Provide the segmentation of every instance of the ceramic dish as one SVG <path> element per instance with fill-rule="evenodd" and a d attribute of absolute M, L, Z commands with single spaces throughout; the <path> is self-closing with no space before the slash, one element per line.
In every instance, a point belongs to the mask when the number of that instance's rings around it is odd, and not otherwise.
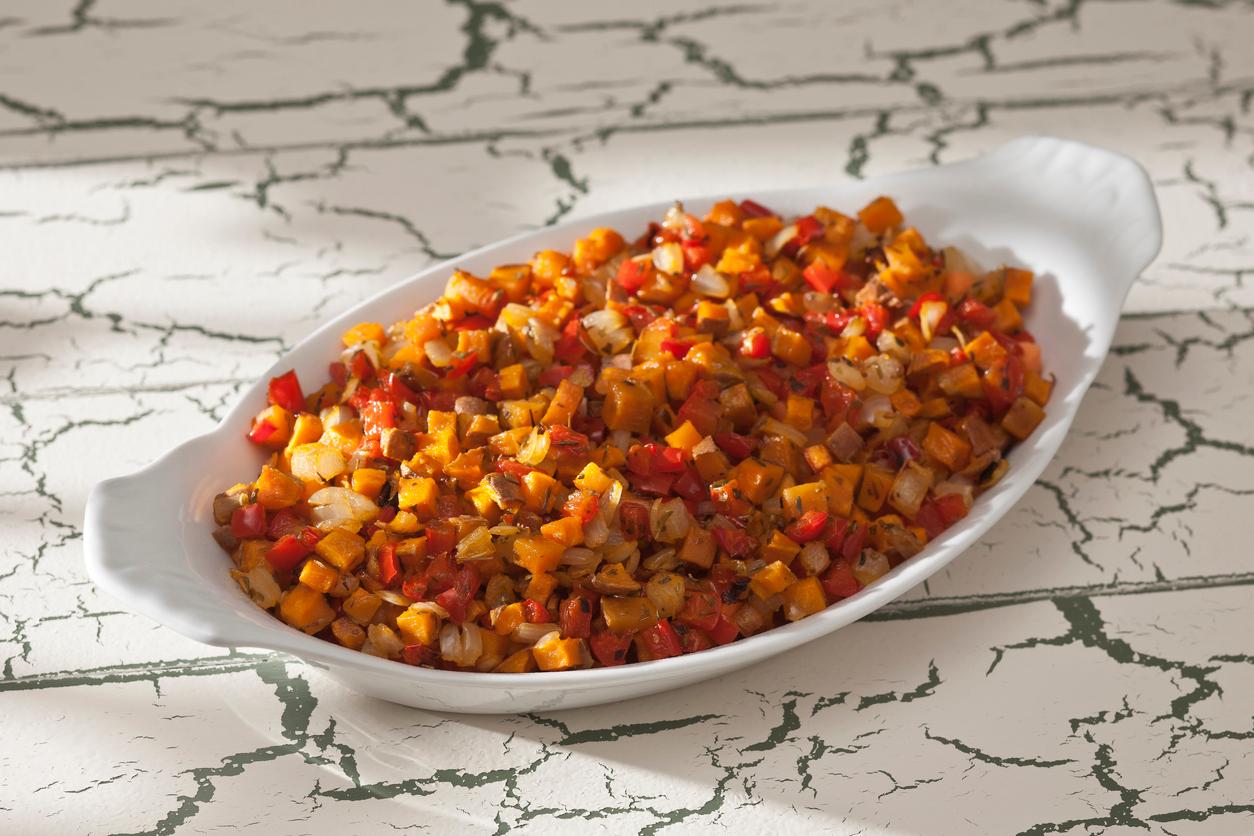
<path fill-rule="evenodd" d="M 320 379 L 338 350 L 340 332 L 358 321 L 391 321 L 438 297 L 453 266 L 484 273 L 494 264 L 521 261 L 545 247 L 562 248 L 598 225 L 637 231 L 678 198 L 700 215 L 716 200 L 666 194 L 658 204 L 611 212 L 518 236 L 422 271 L 322 326 L 263 375 L 215 430 L 179 446 L 143 471 L 99 483 L 88 500 L 85 529 L 86 564 L 92 580 L 127 606 L 193 639 L 215 646 L 265 648 L 298 656 L 356 691 L 416 707 L 467 713 L 541 711 L 592 705 L 659 692 L 734 671 L 831 633 L 895 599 L 949 563 L 992 526 L 1025 493 L 1057 451 L 1106 354 L 1128 289 L 1160 249 L 1161 223 L 1151 184 L 1143 169 L 1126 157 L 1077 143 L 1048 138 L 1024 138 L 969 161 L 865 181 L 747 195 L 790 215 L 821 204 L 847 210 L 889 193 L 928 240 L 959 247 L 981 264 L 1017 264 L 1036 271 L 1036 294 L 1025 318 L 1057 380 L 1043 424 L 1010 453 L 1007 477 L 977 499 L 971 514 L 871 587 L 808 618 L 714 649 L 670 659 L 610 668 L 527 674 L 469 673 L 418 668 L 352 651 L 294 630 L 255 605 L 228 576 L 229 560 L 212 539 L 212 498 L 221 486 L 256 474 L 262 455 L 241 430 L 265 403 L 268 378 L 291 367 L 308 380 Z"/>

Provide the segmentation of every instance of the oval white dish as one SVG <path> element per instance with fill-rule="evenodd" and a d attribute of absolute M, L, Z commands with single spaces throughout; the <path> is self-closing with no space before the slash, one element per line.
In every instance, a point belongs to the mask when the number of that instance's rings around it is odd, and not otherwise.
<path fill-rule="evenodd" d="M 653 205 L 611 212 L 520 235 L 425 270 L 330 321 L 299 344 L 246 393 L 215 430 L 181 445 L 141 472 L 97 484 L 87 503 L 84 555 L 91 580 L 129 607 L 191 638 L 214 646 L 267 648 L 299 657 L 355 690 L 395 702 L 436 710 L 468 713 L 546 711 L 611 702 L 670 689 L 736 670 L 827 634 L 862 617 L 914 587 L 957 557 L 1015 504 L 1054 456 L 1107 352 L 1127 291 L 1161 246 L 1161 223 L 1150 180 L 1140 165 L 1121 155 L 1073 142 L 1039 137 L 1016 140 L 973 160 L 859 182 L 748 195 L 784 214 L 801 214 L 821 203 L 848 212 L 880 194 L 889 194 L 931 243 L 958 246 L 986 267 L 1010 262 L 1036 271 L 1035 297 L 1025 319 L 1043 349 L 1046 369 L 1058 378 L 1042 425 L 1011 453 L 1007 477 L 977 500 L 970 515 L 873 586 L 806 619 L 716 649 L 677 658 L 611 668 L 524 675 L 450 672 L 418 668 L 358 653 L 298 632 L 254 605 L 228 576 L 229 560 L 212 539 L 212 498 L 223 486 L 253 477 L 263 455 L 243 437 L 252 415 L 265 405 L 267 379 L 292 367 L 306 381 L 321 381 L 343 330 L 361 320 L 392 322 L 437 297 L 453 267 L 484 274 L 495 264 L 523 261 L 542 248 L 564 249 L 595 226 L 612 226 L 630 236 L 661 215 L 677 195 Z M 700 215 L 719 197 L 683 201 Z"/>

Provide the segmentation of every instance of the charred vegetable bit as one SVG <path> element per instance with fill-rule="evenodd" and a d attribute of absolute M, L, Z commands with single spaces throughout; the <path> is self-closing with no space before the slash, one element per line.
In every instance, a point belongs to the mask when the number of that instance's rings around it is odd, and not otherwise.
<path fill-rule="evenodd" d="M 982 272 L 954 248 L 934 249 L 888 197 L 879 197 L 852 217 L 822 206 L 801 218 L 786 218 L 751 200 L 718 202 L 701 218 L 677 205 L 633 242 L 610 229 L 595 229 L 566 252 L 549 250 L 481 276 L 456 271 L 439 301 L 390 326 L 363 321 L 347 331 L 324 386 L 308 389 L 292 370 L 269 381 L 267 404 L 244 430 L 266 458 L 254 482 L 231 486 L 213 501 L 214 537 L 233 558 L 232 576 L 255 602 L 298 630 L 361 652 L 415 666 L 486 672 L 558 671 L 663 659 L 712 648 L 811 615 L 875 582 L 968 514 L 976 496 L 1005 475 L 1007 451 L 1041 424 L 1053 383 L 1021 315 L 1032 296 L 1033 273 L 1009 266 Z"/>

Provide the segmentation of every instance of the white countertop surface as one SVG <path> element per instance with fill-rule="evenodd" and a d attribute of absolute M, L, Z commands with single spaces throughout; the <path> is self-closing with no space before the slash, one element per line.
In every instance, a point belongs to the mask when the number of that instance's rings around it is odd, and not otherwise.
<path fill-rule="evenodd" d="M 0 805 L 0 831 L 17 834 L 144 833 L 493 833 L 1234 834 L 1254 831 L 1254 268 L 1254 3 L 1217 0 L 777 3 L 289 3 L 29 2 L 0 9 Z M 314 325 L 438 258 L 561 218 L 683 194 L 816 184 L 962 158 L 1030 132 L 1075 138 L 1131 154 L 1151 171 L 1163 210 L 1166 246 L 1132 291 L 1112 352 L 1059 457 L 1014 511 L 949 569 L 872 618 L 738 676 L 624 704 L 545 716 L 447 717 L 357 697 L 291 657 L 206 648 L 123 610 L 86 580 L 80 556 L 84 500 L 95 481 L 139 468 L 179 441 L 211 428 L 241 389 Z"/>

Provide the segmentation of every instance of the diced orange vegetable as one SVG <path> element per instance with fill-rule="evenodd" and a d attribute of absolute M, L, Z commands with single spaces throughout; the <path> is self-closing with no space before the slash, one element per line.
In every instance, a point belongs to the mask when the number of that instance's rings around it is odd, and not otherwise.
<path fill-rule="evenodd" d="M 799 552 L 801 547 L 790 538 L 777 530 L 772 533 L 771 539 L 763 547 L 761 553 L 761 559 L 769 564 L 779 562 L 789 566 Z"/>
<path fill-rule="evenodd" d="M 381 346 L 386 344 L 388 339 L 386 331 L 381 324 L 370 322 L 361 322 L 346 331 L 342 336 L 342 341 L 345 346 L 349 347 L 366 342 L 375 342 Z"/>
<path fill-rule="evenodd" d="M 514 552 L 514 562 L 533 574 L 552 572 L 557 567 L 566 547 L 559 543 L 542 537 L 519 537 L 514 540 L 513 546 Z"/>
<path fill-rule="evenodd" d="M 772 340 L 771 350 L 773 355 L 783 362 L 794 366 L 801 367 L 808 365 L 811 359 L 811 347 L 809 341 L 800 333 L 787 328 L 780 327 L 776 332 Z"/>
<path fill-rule="evenodd" d="M 545 671 L 565 670 L 581 666 L 587 654 L 586 646 L 581 638 L 562 638 L 555 632 L 540 640 L 532 649 L 532 653 L 540 670 Z"/>
<path fill-rule="evenodd" d="M 849 517 L 852 511 L 856 492 L 862 477 L 863 465 L 857 464 L 836 464 L 827 467 L 820 474 L 826 488 L 830 512 L 842 517 Z"/>
<path fill-rule="evenodd" d="M 1025 384 L 1024 388 L 1025 394 L 1039 405 L 1044 406 L 1048 400 L 1052 390 L 1053 382 L 1044 378 L 1038 373 L 1029 371 L 1025 375 Z"/>
<path fill-rule="evenodd" d="M 306 561 L 302 567 L 299 577 L 301 583 L 321 593 L 327 593 L 333 589 L 340 577 L 340 572 L 315 558 Z"/>
<path fill-rule="evenodd" d="M 638 433 L 646 433 L 652 421 L 654 406 L 654 396 L 644 384 L 629 379 L 611 383 L 603 406 L 602 417 L 607 427 L 612 430 L 626 430 Z"/>
<path fill-rule="evenodd" d="M 438 496 L 438 486 L 434 479 L 421 476 L 401 478 L 397 495 L 399 508 L 411 510 L 420 520 L 429 519 L 435 515 Z"/>
<path fill-rule="evenodd" d="M 965 349 L 967 353 L 973 360 L 978 368 L 982 370 L 988 369 L 998 362 L 1006 358 L 1007 352 L 992 336 L 990 332 L 984 332 L 975 338 L 967 342 Z"/>
<path fill-rule="evenodd" d="M 789 621 L 796 621 L 820 611 L 827 606 L 825 595 L 819 578 L 813 576 L 799 580 L 788 587 L 780 593 L 783 600 L 785 618 Z"/>
<path fill-rule="evenodd" d="M 644 629 L 658 622 L 658 616 L 655 605 L 646 597 L 616 597 L 604 596 L 600 601 L 602 612 L 609 630 L 616 633 L 629 633 Z"/>
<path fill-rule="evenodd" d="M 707 569 L 712 565 L 717 549 L 714 537 L 711 533 L 697 526 L 690 526 L 678 554 L 678 558 L 685 563 Z"/>
<path fill-rule="evenodd" d="M 402 640 L 407 644 L 431 645 L 439 639 L 440 621 L 434 612 L 427 610 L 408 609 L 396 617 L 396 625 Z"/>
<path fill-rule="evenodd" d="M 957 434 L 946 429 L 937 423 L 930 423 L 922 445 L 923 451 L 952 471 L 960 470 L 965 467 L 970 455 L 971 447 L 969 442 Z"/>
<path fill-rule="evenodd" d="M 903 216 L 892 199 L 884 196 L 877 198 L 858 212 L 858 218 L 871 233 L 879 235 L 892 228 L 900 225 L 903 221 Z"/>
<path fill-rule="evenodd" d="M 558 579 L 551 574 L 545 573 L 538 573 L 532 575 L 524 592 L 526 598 L 539 601 L 546 601 L 558 586 Z"/>
<path fill-rule="evenodd" d="M 685 420 L 678 428 L 665 437 L 669 446 L 682 450 L 686 454 L 690 454 L 693 448 L 702 441 L 702 436 L 689 420 Z"/>
<path fill-rule="evenodd" d="M 555 395 L 542 419 L 542 423 L 546 425 L 562 424 L 569 425 L 571 420 L 583 399 L 585 389 L 565 379 L 559 382 Z"/>
<path fill-rule="evenodd" d="M 498 673 L 525 673 L 535 671 L 537 667 L 535 658 L 530 647 L 515 652 L 507 657 L 492 671 Z"/>
<path fill-rule="evenodd" d="M 857 504 L 866 511 L 873 513 L 878 512 L 887 498 L 895 477 L 893 471 L 874 465 L 867 465 L 863 473 L 860 488 L 857 499 Z"/>
<path fill-rule="evenodd" d="M 330 624 L 335 617 L 335 613 L 326 600 L 323 594 L 302 584 L 297 584 L 284 595 L 279 605 L 279 616 L 290 626 L 308 633 L 315 633 Z"/>
<path fill-rule="evenodd" d="M 530 510 L 538 512 L 549 512 L 561 501 L 565 494 L 559 482 L 551 476 L 541 471 L 532 471 L 523 476 L 521 488 L 524 506 Z"/>
<path fill-rule="evenodd" d="M 1022 269 L 1007 267 L 1004 272 L 1003 294 L 1006 299 L 1021 307 L 1030 303 L 1032 293 L 1033 275 L 1032 271 Z"/>
<path fill-rule="evenodd" d="M 768 598 L 781 592 L 797 580 L 795 575 L 783 561 L 776 561 L 759 570 L 751 576 L 750 589 L 761 598 Z"/>
<path fill-rule="evenodd" d="M 327 562 L 343 572 L 350 572 L 360 564 L 365 555 L 365 542 L 361 537 L 342 528 L 334 528 L 320 539 L 315 546 L 315 551 Z"/>
<path fill-rule="evenodd" d="M 1019 397 L 1013 403 L 1001 422 L 1001 426 L 1013 437 L 1020 440 L 1026 439 L 1045 417 L 1045 413 L 1035 401 L 1027 397 Z"/>
<path fill-rule="evenodd" d="M 1013 334 L 1021 330 L 1023 325 L 1022 317 L 1014 302 L 1006 298 L 993 307 L 996 317 L 994 327 L 1006 334 Z"/>
<path fill-rule="evenodd" d="M 823 482 L 811 482 L 790 487 L 783 489 L 781 496 L 783 509 L 786 518 L 790 520 L 797 519 L 807 512 L 811 511 L 820 512 L 827 512 L 829 505 L 826 487 Z"/>
<path fill-rule="evenodd" d="M 294 505 L 304 498 L 304 487 L 301 481 L 270 466 L 264 465 L 256 483 L 257 501 L 266 510 L 276 510 Z"/>
<path fill-rule="evenodd" d="M 387 481 L 388 475 L 386 470 L 375 468 L 359 468 L 354 470 L 351 479 L 352 489 L 371 499 L 376 499 L 379 495 L 383 486 Z"/>
<path fill-rule="evenodd" d="M 938 382 L 941 388 L 947 395 L 963 397 L 971 399 L 982 399 L 985 395 L 979 374 L 974 365 L 970 363 L 964 363 L 944 370 L 938 377 Z"/>
<path fill-rule="evenodd" d="M 551 522 L 543 524 L 540 529 L 541 534 L 546 538 L 567 547 L 576 546 L 583 542 L 583 523 L 575 517 L 563 517 Z"/>

